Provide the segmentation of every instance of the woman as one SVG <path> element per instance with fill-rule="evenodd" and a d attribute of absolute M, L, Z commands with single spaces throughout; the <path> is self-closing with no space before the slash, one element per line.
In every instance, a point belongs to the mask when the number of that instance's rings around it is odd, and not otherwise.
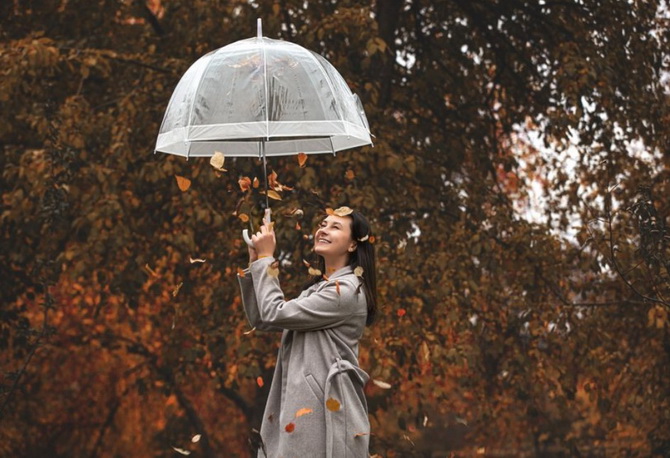
<path fill-rule="evenodd" d="M 261 428 L 262 444 L 257 456 L 280 457 L 367 457 L 370 430 L 363 388 L 369 377 L 358 365 L 358 343 L 366 326 L 373 322 L 376 309 L 376 289 L 374 251 L 369 238 L 371 234 L 368 221 L 358 212 L 343 206 L 327 216 L 320 224 L 314 236 L 314 250 L 319 257 L 320 269 L 327 274 L 317 278 L 295 299 L 286 302 L 278 280 L 274 254 L 276 242 L 272 225 L 264 224 L 252 238 L 255 248 L 249 248 L 250 266 L 239 279 L 245 311 L 250 324 L 257 329 L 282 331 L 281 344 Z"/>

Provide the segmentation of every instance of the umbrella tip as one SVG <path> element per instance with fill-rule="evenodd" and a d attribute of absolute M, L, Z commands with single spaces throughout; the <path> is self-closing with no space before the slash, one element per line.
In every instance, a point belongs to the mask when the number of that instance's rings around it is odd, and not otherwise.
<path fill-rule="evenodd" d="M 262 20 L 261 18 L 257 18 L 257 38 L 262 38 Z"/>

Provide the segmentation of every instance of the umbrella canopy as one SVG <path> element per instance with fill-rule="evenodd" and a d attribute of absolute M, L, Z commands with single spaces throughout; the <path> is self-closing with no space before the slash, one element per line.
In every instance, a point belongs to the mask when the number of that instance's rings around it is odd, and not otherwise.
<path fill-rule="evenodd" d="M 259 33 L 256 38 L 241 40 L 204 55 L 191 66 L 180 80 L 171 98 L 158 135 L 155 151 L 190 157 L 211 156 L 218 151 L 229 157 L 260 157 L 296 154 L 335 153 L 342 150 L 371 144 L 368 122 L 359 99 L 351 90 L 341 75 L 325 58 L 294 43 L 262 37 L 259 24 Z"/>

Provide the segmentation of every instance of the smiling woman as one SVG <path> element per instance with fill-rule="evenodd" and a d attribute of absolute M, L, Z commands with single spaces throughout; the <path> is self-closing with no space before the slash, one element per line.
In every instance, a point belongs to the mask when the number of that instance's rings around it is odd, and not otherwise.
<path fill-rule="evenodd" d="M 286 301 L 280 286 L 273 256 L 276 244 L 273 226 L 267 223 L 252 238 L 255 248 L 249 247 L 250 266 L 239 279 L 244 307 L 249 321 L 256 329 L 282 332 L 280 349 L 261 428 L 262 443 L 257 456 L 367 457 L 370 430 L 363 388 L 369 377 L 358 365 L 358 344 L 366 325 L 373 323 L 376 307 L 375 261 L 369 224 L 363 215 L 343 206 L 330 214 L 320 223 L 315 233 L 314 249 L 319 258 L 323 275 L 316 277 L 296 299 Z"/>

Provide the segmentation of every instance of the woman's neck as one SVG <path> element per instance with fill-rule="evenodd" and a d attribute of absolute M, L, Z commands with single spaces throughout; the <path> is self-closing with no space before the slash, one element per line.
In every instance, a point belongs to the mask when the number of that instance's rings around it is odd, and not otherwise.
<path fill-rule="evenodd" d="M 340 258 L 332 259 L 324 258 L 325 264 L 325 270 L 324 275 L 329 276 L 338 270 L 348 265 L 348 257 L 342 257 Z"/>

